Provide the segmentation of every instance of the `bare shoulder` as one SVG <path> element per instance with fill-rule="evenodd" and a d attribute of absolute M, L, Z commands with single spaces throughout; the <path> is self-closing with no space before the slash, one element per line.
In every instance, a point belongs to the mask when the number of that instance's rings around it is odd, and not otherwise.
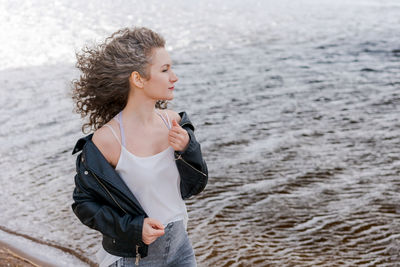
<path fill-rule="evenodd" d="M 181 120 L 181 119 L 180 115 L 176 112 L 175 111 L 166 109 L 166 111 L 168 115 L 171 119 L 175 119 L 179 124 Z"/>
<path fill-rule="evenodd" d="M 109 163 L 115 167 L 118 161 L 120 152 L 120 143 L 113 134 L 111 130 L 108 126 L 103 126 L 96 130 L 93 135 L 92 141 L 100 151 Z M 106 124 L 111 126 L 118 137 L 120 138 L 119 126 L 116 122 L 111 121 Z"/>

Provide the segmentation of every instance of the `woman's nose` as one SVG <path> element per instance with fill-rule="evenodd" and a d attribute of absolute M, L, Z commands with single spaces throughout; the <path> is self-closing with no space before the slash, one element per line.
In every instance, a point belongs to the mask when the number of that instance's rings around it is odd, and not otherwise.
<path fill-rule="evenodd" d="M 174 83 L 178 81 L 178 78 L 174 72 L 172 70 L 172 75 L 170 79 L 172 83 L 173 82 Z"/>

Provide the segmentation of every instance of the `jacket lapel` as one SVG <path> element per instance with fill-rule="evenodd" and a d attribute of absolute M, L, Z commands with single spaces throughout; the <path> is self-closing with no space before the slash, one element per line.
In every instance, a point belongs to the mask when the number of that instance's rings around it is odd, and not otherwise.
<path fill-rule="evenodd" d="M 79 139 L 73 151 L 75 153 L 83 149 L 82 154 L 83 152 L 84 163 L 87 169 L 93 172 L 100 178 L 117 189 L 124 195 L 129 199 L 133 201 L 137 206 L 141 208 L 141 205 L 122 179 L 112 166 L 108 162 L 104 157 L 100 151 L 96 146 L 91 140 L 93 134 L 91 134 L 81 139 Z"/>

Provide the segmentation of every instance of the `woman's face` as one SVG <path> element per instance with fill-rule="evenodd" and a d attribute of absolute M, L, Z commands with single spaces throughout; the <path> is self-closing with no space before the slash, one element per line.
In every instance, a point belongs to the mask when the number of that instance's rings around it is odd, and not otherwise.
<path fill-rule="evenodd" d="M 178 79 L 172 69 L 172 62 L 168 53 L 164 48 L 154 48 L 152 55 L 152 61 L 150 67 L 150 78 L 144 82 L 144 92 L 150 97 L 156 100 L 172 100 L 173 96 L 174 84 Z"/>

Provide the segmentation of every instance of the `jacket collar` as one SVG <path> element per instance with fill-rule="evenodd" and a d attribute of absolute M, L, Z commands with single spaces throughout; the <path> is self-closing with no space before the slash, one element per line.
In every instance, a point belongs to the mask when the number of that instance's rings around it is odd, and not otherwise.
<path fill-rule="evenodd" d="M 183 127 L 185 125 L 190 127 L 192 131 L 194 131 L 194 127 L 191 122 L 186 112 L 180 112 L 179 114 L 181 118 L 181 120 L 179 124 Z"/>

